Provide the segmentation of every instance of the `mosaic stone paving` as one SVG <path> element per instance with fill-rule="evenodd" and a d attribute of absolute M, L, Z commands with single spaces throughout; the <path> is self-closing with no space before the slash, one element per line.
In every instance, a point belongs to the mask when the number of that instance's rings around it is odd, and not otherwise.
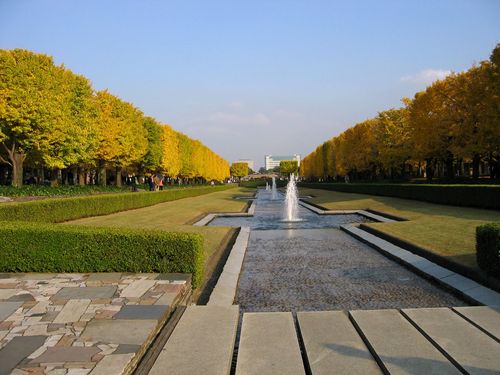
<path fill-rule="evenodd" d="M 22 274 L 10 273 L 0 275 L 0 375 L 6 374 L 97 375 L 102 374 L 106 375 L 128 373 L 133 369 L 177 303 L 190 293 L 191 287 L 190 274 L 143 274 L 109 273 L 81 274 Z"/>

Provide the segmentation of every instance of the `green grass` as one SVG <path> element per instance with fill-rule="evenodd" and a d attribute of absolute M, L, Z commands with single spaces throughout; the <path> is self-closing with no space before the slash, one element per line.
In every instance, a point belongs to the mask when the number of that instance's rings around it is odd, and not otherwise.
<path fill-rule="evenodd" d="M 311 195 L 316 196 L 309 201 L 327 208 L 343 210 L 354 209 L 372 209 L 403 217 L 409 220 L 405 222 L 379 223 L 368 224 L 381 231 L 408 241 L 467 266 L 477 269 L 475 246 L 475 232 L 478 225 L 500 220 L 500 211 L 442 205 L 418 201 L 387 197 L 329 191 L 317 189 L 300 188 L 300 195 Z"/>
<path fill-rule="evenodd" d="M 159 229 L 169 231 L 177 231 L 203 234 L 204 240 L 205 259 L 209 261 L 211 256 L 218 251 L 230 234 L 234 233 L 234 229 L 226 227 L 195 227 L 191 224 L 205 214 L 212 212 L 241 212 L 246 206 L 247 202 L 243 200 L 235 200 L 234 197 L 239 196 L 252 195 L 255 190 L 244 188 L 236 188 L 200 196 L 162 203 L 152 206 L 102 216 L 92 217 L 66 222 L 70 224 L 109 227 L 117 227 Z M 209 272 L 204 272 L 208 276 Z"/>

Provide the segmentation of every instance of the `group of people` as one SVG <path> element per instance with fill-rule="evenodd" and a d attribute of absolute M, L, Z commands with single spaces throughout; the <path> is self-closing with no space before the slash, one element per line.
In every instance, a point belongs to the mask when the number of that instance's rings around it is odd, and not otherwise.
<path fill-rule="evenodd" d="M 147 177 L 146 180 L 147 185 L 148 184 L 150 192 L 151 191 L 159 191 L 163 190 L 164 184 L 164 176 L 158 174 L 154 174 L 152 175 Z"/>

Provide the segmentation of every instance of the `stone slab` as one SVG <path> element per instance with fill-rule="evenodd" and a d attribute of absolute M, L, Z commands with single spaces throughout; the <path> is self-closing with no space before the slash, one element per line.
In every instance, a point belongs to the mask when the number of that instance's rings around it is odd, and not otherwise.
<path fill-rule="evenodd" d="M 429 375 L 460 374 L 461 372 L 452 364 L 414 327 L 396 310 L 389 309 L 387 310 L 358 310 L 349 312 L 351 319 L 364 339 L 373 354 L 386 373 L 395 374 L 424 374 Z"/>
<path fill-rule="evenodd" d="M 250 233 L 250 228 L 246 227 L 242 227 L 233 246 L 216 285 L 211 293 L 209 301 L 207 305 L 232 305 L 235 297 L 237 285 L 249 239 Z"/>
<path fill-rule="evenodd" d="M 475 288 L 480 287 L 481 285 L 474 281 L 458 274 L 455 274 L 448 276 L 441 279 L 440 282 L 445 284 L 453 288 L 462 292 Z"/>
<path fill-rule="evenodd" d="M 335 374 L 344 374 L 348 375 L 355 374 L 382 374 L 382 372 L 345 313 L 341 311 L 328 311 L 326 312 L 301 312 L 297 313 L 297 317 L 303 342 L 306 350 L 306 354 L 312 374 L 316 375 L 321 374 L 331 374 L 333 369 L 335 369 Z"/>
<path fill-rule="evenodd" d="M 165 292 L 155 303 L 155 305 L 167 305 L 171 306 L 174 302 L 178 295 L 178 293 L 169 292 Z"/>
<path fill-rule="evenodd" d="M 52 323 L 66 323 L 77 322 L 85 312 L 91 301 L 90 299 L 74 299 L 67 302 Z"/>
<path fill-rule="evenodd" d="M 54 295 L 53 299 L 89 299 L 112 298 L 116 291 L 117 286 L 101 286 L 99 287 L 67 287 L 63 288 Z"/>
<path fill-rule="evenodd" d="M 500 294 L 488 288 L 480 286 L 481 287 L 473 288 L 462 293 L 471 298 L 481 304 L 489 306 L 500 307 Z"/>
<path fill-rule="evenodd" d="M 131 360 L 134 356 L 134 353 L 128 353 L 124 354 L 112 354 L 107 356 L 102 359 L 92 371 L 89 375 L 119 375 L 125 373 L 124 371 Z"/>
<path fill-rule="evenodd" d="M 454 307 L 453 309 L 458 313 L 476 324 L 493 336 L 500 342 L 500 308 L 491 307 L 487 306 L 470 306 L 466 307 Z"/>
<path fill-rule="evenodd" d="M 91 282 L 112 283 L 118 283 L 123 275 L 120 273 L 111 272 L 109 273 L 91 273 L 87 279 L 87 282 Z"/>
<path fill-rule="evenodd" d="M 12 339 L 5 347 L 0 350 L 0 375 L 6 375 L 11 373 L 18 363 L 43 345 L 46 339 L 46 336 L 26 336 L 28 337 L 17 336 Z"/>
<path fill-rule="evenodd" d="M 86 341 L 121 344 L 129 344 L 142 345 L 152 333 L 158 323 L 156 320 L 124 320 L 126 319 L 114 320 L 103 319 L 101 320 L 93 320 L 88 323 L 85 329 L 82 333 L 81 338 Z"/>
<path fill-rule="evenodd" d="M 48 347 L 46 351 L 39 356 L 32 360 L 30 363 L 54 363 L 77 362 L 91 362 L 91 358 L 96 354 L 100 352 L 100 349 L 93 347 Z"/>
<path fill-rule="evenodd" d="M 167 312 L 170 306 L 164 305 L 126 305 L 116 314 L 114 315 L 114 319 L 134 319 L 159 320 L 163 318 Z"/>
<path fill-rule="evenodd" d="M 167 280 L 172 282 L 175 281 L 182 281 L 191 282 L 192 277 L 190 273 L 161 273 L 163 274 L 159 274 L 156 278 L 156 280 Z"/>
<path fill-rule="evenodd" d="M 285 374 L 289 375 L 300 374 L 305 374 L 305 372 L 292 315 L 291 313 L 281 312 L 261 313 L 245 313 L 243 317 L 240 342 L 238 352 L 236 374 L 241 375 L 250 375 Z"/>
<path fill-rule="evenodd" d="M 135 353 L 139 351 L 140 347 L 139 345 L 125 344 L 120 344 L 113 353 L 114 354 L 122 354 Z"/>
<path fill-rule="evenodd" d="M 226 374 L 230 372 L 239 313 L 239 306 L 188 306 L 168 341 L 158 357 L 149 374 L 154 375 L 172 374 L 181 375 L 188 375 L 201 373 L 205 375 Z"/>
<path fill-rule="evenodd" d="M 0 301 L 0 322 L 4 321 L 18 309 L 23 303 L 21 302 L 6 302 Z"/>
<path fill-rule="evenodd" d="M 130 284 L 123 290 L 121 291 L 120 296 L 121 297 L 135 298 L 139 298 L 151 288 L 155 285 L 156 281 L 147 279 L 145 280 L 140 280 L 134 281 Z"/>
<path fill-rule="evenodd" d="M 422 308 L 420 309 L 406 309 L 402 310 L 405 315 L 423 332 L 435 343 L 443 350 L 467 372 L 477 374 L 491 374 L 500 372 L 500 344 L 448 308 Z"/>

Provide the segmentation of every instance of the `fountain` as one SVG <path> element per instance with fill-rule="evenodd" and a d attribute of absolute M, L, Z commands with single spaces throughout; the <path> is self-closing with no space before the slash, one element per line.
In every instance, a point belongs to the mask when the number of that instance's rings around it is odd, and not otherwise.
<path fill-rule="evenodd" d="M 272 190 L 271 188 L 272 194 L 271 199 L 274 200 L 278 199 L 277 198 L 277 195 L 276 180 L 274 176 L 272 178 Z"/>
<path fill-rule="evenodd" d="M 269 184 L 266 180 L 266 186 L 265 190 L 268 191 L 270 190 Z"/>
<path fill-rule="evenodd" d="M 286 196 L 285 196 L 283 221 L 289 222 L 302 221 L 298 217 L 299 208 L 298 201 L 298 193 L 297 191 L 295 175 L 291 174 L 286 190 Z"/>

